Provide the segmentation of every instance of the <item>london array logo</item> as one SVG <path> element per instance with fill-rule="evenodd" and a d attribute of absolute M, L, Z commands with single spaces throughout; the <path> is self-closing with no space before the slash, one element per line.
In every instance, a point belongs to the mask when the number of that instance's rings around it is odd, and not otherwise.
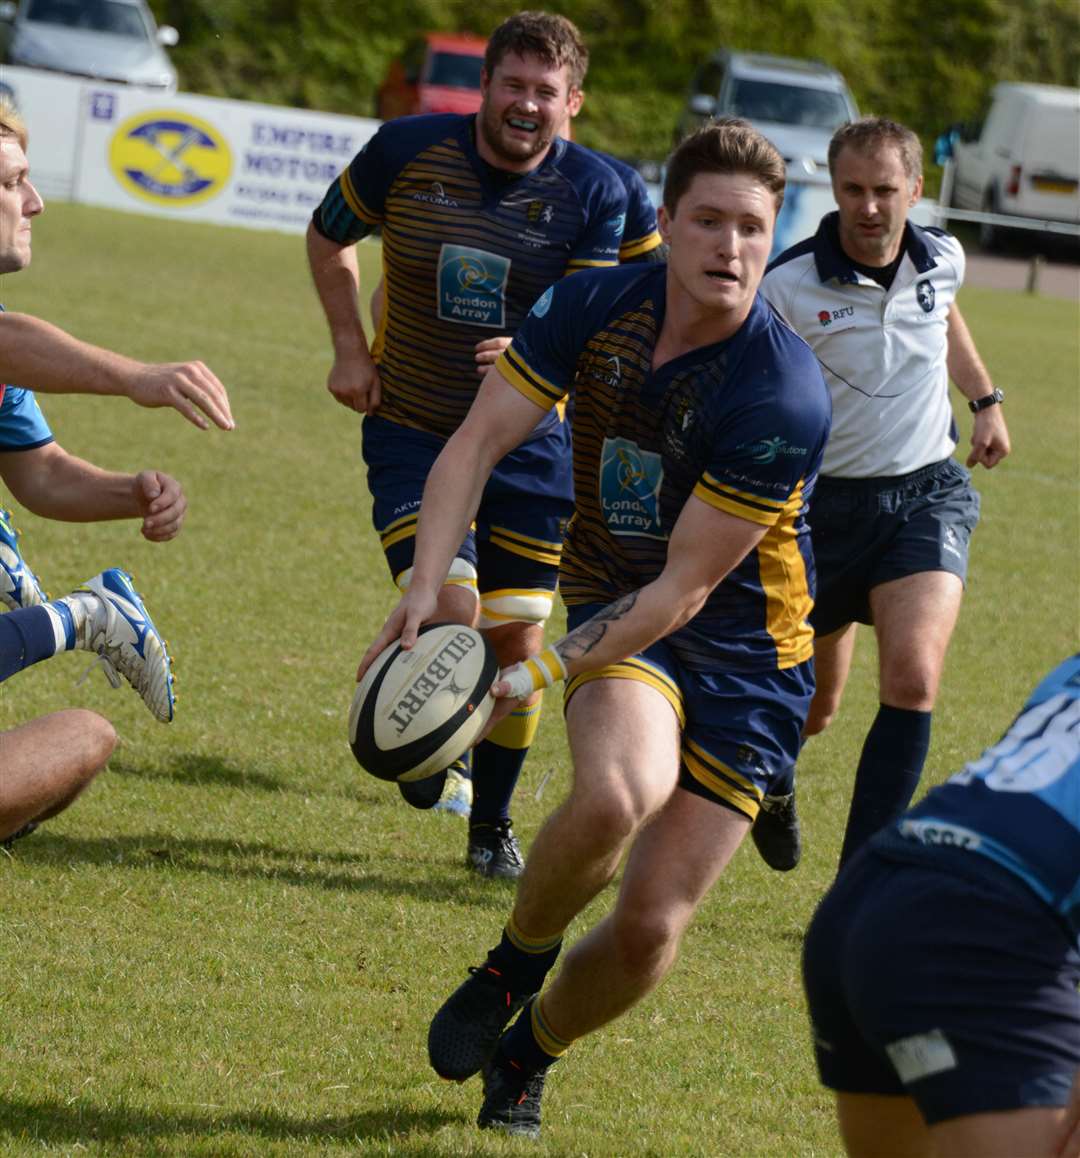
<path fill-rule="evenodd" d="M 931 281 L 924 280 L 917 283 L 916 290 L 916 294 L 918 303 L 924 312 L 928 314 L 933 313 L 935 302 L 935 289 Z"/>
<path fill-rule="evenodd" d="M 659 497 L 664 475 L 661 455 L 643 450 L 633 441 L 619 437 L 605 439 L 602 447 L 600 478 L 600 498 L 603 515 L 612 534 L 621 537 L 640 537 L 663 540 L 667 538 L 662 527 L 659 506 Z"/>
<path fill-rule="evenodd" d="M 469 247 L 445 244 L 441 247 L 438 262 L 438 317 L 444 321 L 497 328 L 505 327 L 505 293 L 512 262 L 505 257 Z"/>
<path fill-rule="evenodd" d="M 220 193 L 228 181 L 232 168 L 231 152 L 223 137 L 207 122 L 176 110 L 142 112 L 128 119 L 117 128 L 110 142 L 108 158 L 111 171 L 123 188 L 136 197 L 154 204 L 175 207 L 201 203 Z"/>

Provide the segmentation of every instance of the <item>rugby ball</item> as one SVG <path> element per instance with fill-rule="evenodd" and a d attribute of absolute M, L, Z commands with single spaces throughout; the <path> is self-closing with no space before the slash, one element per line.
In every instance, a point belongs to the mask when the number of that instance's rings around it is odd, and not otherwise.
<path fill-rule="evenodd" d="M 422 626 L 413 649 L 404 650 L 397 641 L 378 656 L 357 687 L 349 715 L 349 742 L 357 762 L 370 774 L 388 781 L 410 781 L 425 778 L 446 768 L 475 742 L 495 707 L 489 691 L 500 670 L 493 650 L 481 633 L 464 625 L 441 623 Z"/>

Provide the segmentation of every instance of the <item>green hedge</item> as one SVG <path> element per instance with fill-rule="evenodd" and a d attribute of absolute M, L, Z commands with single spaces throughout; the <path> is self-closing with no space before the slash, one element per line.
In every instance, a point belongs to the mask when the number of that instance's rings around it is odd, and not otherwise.
<path fill-rule="evenodd" d="M 719 46 L 822 58 L 845 74 L 862 109 L 902 119 L 930 140 L 948 123 L 978 117 L 994 82 L 1007 79 L 1075 84 L 1080 73 L 1080 6 L 1072 0 L 949 0 L 945 3 L 881 0 L 877 5 L 853 5 L 841 0 L 688 0 L 569 0 L 558 8 L 580 25 L 592 52 L 587 101 L 579 125 L 579 139 L 623 156 L 661 159 L 670 146 L 674 123 L 693 67 Z M 158 19 L 178 27 L 182 40 L 173 53 L 185 90 L 361 115 L 373 115 L 375 91 L 387 64 L 416 29 L 467 30 L 483 34 L 519 6 L 501 2 L 484 5 L 456 0 L 397 0 L 392 4 L 358 4 L 342 0 L 151 0 Z"/>

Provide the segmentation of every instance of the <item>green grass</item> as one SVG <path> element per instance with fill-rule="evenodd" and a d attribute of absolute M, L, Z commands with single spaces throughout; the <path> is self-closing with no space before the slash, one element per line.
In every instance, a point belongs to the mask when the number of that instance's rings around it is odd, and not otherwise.
<path fill-rule="evenodd" d="M 129 566 L 177 655 L 180 710 L 171 728 L 156 726 L 131 691 L 112 693 L 99 674 L 75 687 L 83 661 L 66 655 L 0 687 L 0 728 L 67 705 L 93 706 L 114 720 L 122 741 L 111 765 L 81 802 L 0 860 L 0 1152 L 137 1155 L 502 1154 L 523 1148 L 474 1131 L 478 1087 L 441 1084 L 427 1068 L 423 1041 L 430 1013 L 497 934 L 512 892 L 473 881 L 462 868 L 464 826 L 456 819 L 414 813 L 353 764 L 343 727 L 357 657 L 392 603 L 359 462 L 359 423 L 324 392 L 330 350 L 298 238 L 179 224 L 53 205 L 35 228 L 35 267 L 0 284 L 4 304 L 44 315 L 81 336 L 151 360 L 201 356 L 228 384 L 239 428 L 201 434 L 174 414 L 79 397 L 44 400 L 56 433 L 67 449 L 118 470 L 157 466 L 182 478 L 191 500 L 188 526 L 172 545 L 144 544 L 133 524 L 60 525 L 19 513 L 28 558 L 56 594 L 112 563 Z M 841 718 L 806 750 L 799 772 L 809 851 L 795 875 L 770 875 L 751 850 L 739 854 L 689 932 L 679 967 L 661 991 L 629 1016 L 578 1046 L 551 1079 L 542 1153 L 831 1157 L 840 1152 L 829 1100 L 815 1082 L 797 970 L 801 932 L 833 873 L 855 760 L 876 703 L 873 641 L 862 639 Z M 961 300 L 984 357 L 1005 389 L 1015 456 L 978 480 L 984 504 L 967 597 L 947 667 L 926 781 L 938 781 L 997 736 L 1037 676 L 1078 643 L 1077 324 L 1075 303 L 967 290 Z M 568 759 L 558 712 L 549 710 L 514 809 L 525 844 L 568 782 Z M 360 247 L 370 288 L 379 250 Z"/>

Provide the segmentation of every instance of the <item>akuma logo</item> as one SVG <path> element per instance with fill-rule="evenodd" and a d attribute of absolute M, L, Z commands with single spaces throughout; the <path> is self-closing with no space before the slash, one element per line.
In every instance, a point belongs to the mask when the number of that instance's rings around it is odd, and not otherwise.
<path fill-rule="evenodd" d="M 231 153 L 223 137 L 207 122 L 176 110 L 141 112 L 118 127 L 110 143 L 108 160 L 112 173 L 124 189 L 138 198 L 159 205 L 177 206 L 195 204 L 209 199 L 222 191 L 230 176 L 232 167 Z"/>

